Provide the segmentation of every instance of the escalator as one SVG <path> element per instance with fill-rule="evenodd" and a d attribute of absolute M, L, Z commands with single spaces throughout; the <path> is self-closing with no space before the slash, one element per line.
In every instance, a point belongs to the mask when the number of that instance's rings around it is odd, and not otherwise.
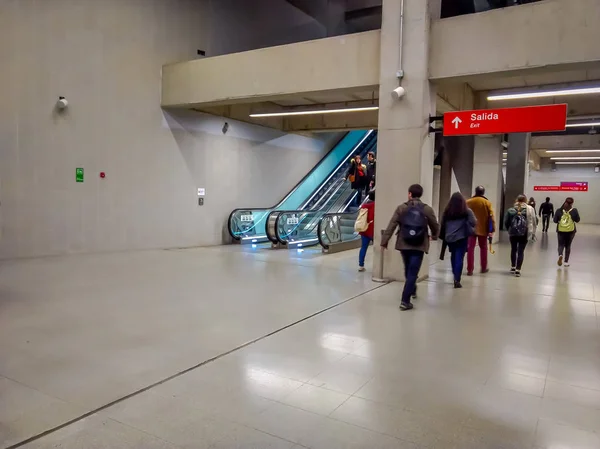
<path fill-rule="evenodd" d="M 270 241 L 274 243 L 284 241 L 278 239 L 274 227 L 280 212 L 285 211 L 303 212 L 315 209 L 327 211 L 335 207 L 340 208 L 340 204 L 349 202 L 349 183 L 343 182 L 348 166 L 350 157 L 356 154 L 366 154 L 365 148 L 371 148 L 376 135 L 375 131 L 351 131 L 345 135 L 309 173 L 278 204 L 268 208 L 243 208 L 234 210 L 229 216 L 228 225 L 228 230 L 233 239 L 242 243 L 260 243 Z M 270 233 L 267 232 L 269 222 L 272 224 Z M 295 222 L 292 216 L 291 223 Z"/>
<path fill-rule="evenodd" d="M 319 222 L 317 236 L 324 253 L 332 253 L 360 247 L 361 242 L 360 236 L 354 229 L 354 225 L 358 215 L 358 211 L 353 212 L 329 213 L 324 215 Z"/>
<path fill-rule="evenodd" d="M 356 196 L 356 191 L 352 190 L 349 182 L 345 181 L 345 177 L 348 170 L 350 162 L 346 162 L 330 178 L 329 182 L 322 187 L 321 197 L 309 207 L 301 208 L 294 210 L 278 210 L 270 213 L 267 223 L 267 235 L 271 241 L 279 243 L 291 248 L 315 245 L 319 243 L 319 224 L 323 218 L 331 214 L 347 213 Z M 368 152 L 375 151 L 377 142 L 377 132 L 371 130 L 353 154 L 359 154 L 363 160 L 366 160 Z"/>

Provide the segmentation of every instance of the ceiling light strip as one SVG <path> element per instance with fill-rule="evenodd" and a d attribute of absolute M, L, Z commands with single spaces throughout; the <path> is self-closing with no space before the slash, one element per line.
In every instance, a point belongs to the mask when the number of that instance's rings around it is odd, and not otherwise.
<path fill-rule="evenodd" d="M 345 113 L 352 112 L 357 112 L 374 111 L 380 108 L 377 106 L 370 106 L 368 107 L 345 108 L 339 109 L 313 110 L 300 111 L 296 111 L 264 113 L 258 113 L 250 114 L 250 117 L 255 118 L 271 117 L 292 116 L 314 115 L 321 114 Z"/>
<path fill-rule="evenodd" d="M 589 161 L 585 162 L 577 161 L 574 161 L 570 162 L 555 162 L 556 165 L 599 165 L 599 163 L 597 162 L 593 162 Z"/>
<path fill-rule="evenodd" d="M 587 127 L 600 126 L 600 122 L 588 122 L 584 123 L 567 123 L 566 126 L 567 128 L 572 127 Z"/>
<path fill-rule="evenodd" d="M 600 94 L 600 87 L 591 87 L 589 88 L 583 88 L 565 89 L 546 91 L 528 92 L 508 94 L 492 94 L 486 98 L 490 101 L 506 100 L 550 97 L 561 96 L 593 94 Z"/>
<path fill-rule="evenodd" d="M 563 150 L 545 150 L 545 152 L 550 154 L 559 153 L 600 153 L 600 149 L 565 149 Z"/>
<path fill-rule="evenodd" d="M 572 157 L 567 156 L 565 157 L 552 157 L 549 159 L 554 160 L 600 160 L 600 156 L 592 156 L 586 157 L 588 156 Z"/>

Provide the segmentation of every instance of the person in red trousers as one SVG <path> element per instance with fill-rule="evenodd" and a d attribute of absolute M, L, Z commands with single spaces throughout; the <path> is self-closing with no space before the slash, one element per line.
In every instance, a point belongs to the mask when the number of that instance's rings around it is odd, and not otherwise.
<path fill-rule="evenodd" d="M 481 273 L 487 273 L 489 270 L 487 261 L 488 243 L 488 237 L 492 237 L 496 229 L 495 218 L 491 202 L 485 196 L 485 188 L 482 186 L 477 186 L 475 190 L 475 195 L 467 201 L 468 208 L 472 210 L 477 220 L 477 224 L 475 228 L 475 235 L 470 236 L 468 240 L 467 259 L 467 275 L 472 277 L 474 269 L 475 247 L 479 246 L 480 251 L 481 269 Z"/>

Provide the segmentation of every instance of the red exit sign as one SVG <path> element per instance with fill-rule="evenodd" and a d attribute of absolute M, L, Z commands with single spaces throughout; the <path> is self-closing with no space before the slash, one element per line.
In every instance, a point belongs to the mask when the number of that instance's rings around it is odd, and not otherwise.
<path fill-rule="evenodd" d="M 560 192 L 568 191 L 587 192 L 589 188 L 588 186 L 588 182 L 561 182 L 561 184 L 557 186 L 534 186 L 534 191 L 562 191 Z"/>
<path fill-rule="evenodd" d="M 486 134 L 493 134 L 562 131 L 566 130 L 567 104 L 534 106 L 480 110 L 456 111 L 443 114 L 443 136 Z"/>

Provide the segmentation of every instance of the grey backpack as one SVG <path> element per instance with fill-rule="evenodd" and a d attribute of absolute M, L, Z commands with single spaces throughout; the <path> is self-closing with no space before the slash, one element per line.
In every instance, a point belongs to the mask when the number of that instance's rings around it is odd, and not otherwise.
<path fill-rule="evenodd" d="M 527 236 L 528 231 L 527 212 L 527 208 L 520 208 L 515 210 L 518 212 L 513 216 L 510 224 L 509 231 L 509 236 Z"/>

